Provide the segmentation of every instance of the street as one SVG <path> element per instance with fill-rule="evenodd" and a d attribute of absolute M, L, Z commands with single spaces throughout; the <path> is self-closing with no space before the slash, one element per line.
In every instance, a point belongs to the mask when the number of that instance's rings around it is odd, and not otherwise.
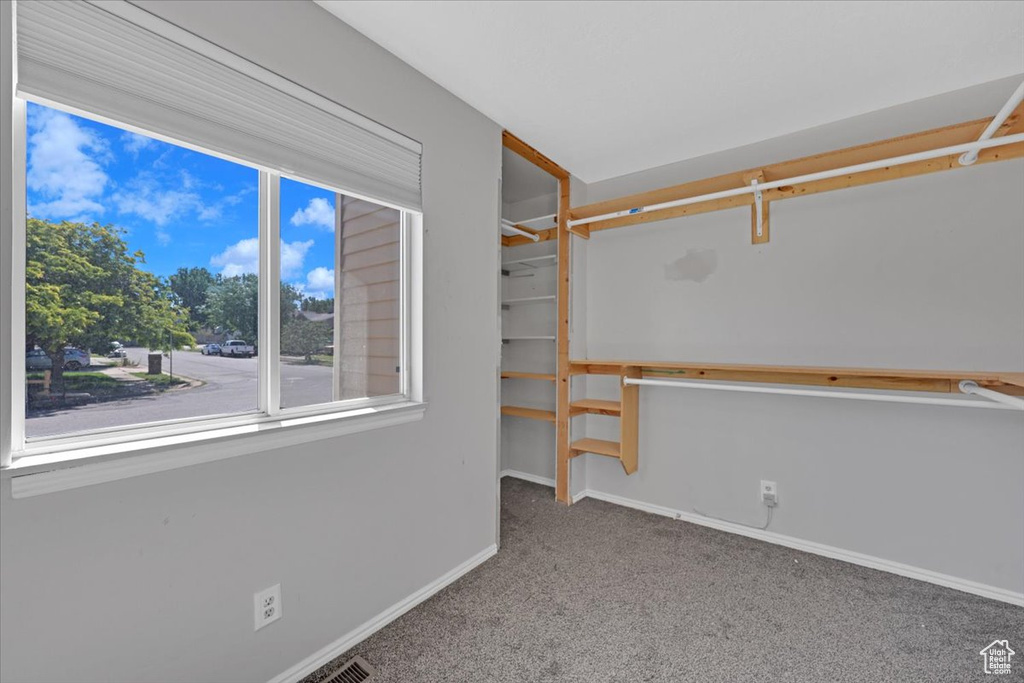
<path fill-rule="evenodd" d="M 51 411 L 30 413 L 26 419 L 26 436 L 31 437 L 47 436 L 174 419 L 203 417 L 253 411 L 257 410 L 257 359 L 205 356 L 197 352 L 176 351 L 173 355 L 173 374 L 204 382 L 200 387 L 176 389 L 152 395 L 66 407 Z M 332 401 L 332 368 L 320 365 L 306 365 L 297 360 L 285 359 L 281 364 L 281 403 L 286 408 Z M 149 350 L 140 348 L 127 348 L 128 358 L 138 364 L 136 372 L 147 372 Z M 162 360 L 165 374 L 170 368 L 169 359 L 165 355 Z M 93 371 L 102 370 L 94 358 Z"/>

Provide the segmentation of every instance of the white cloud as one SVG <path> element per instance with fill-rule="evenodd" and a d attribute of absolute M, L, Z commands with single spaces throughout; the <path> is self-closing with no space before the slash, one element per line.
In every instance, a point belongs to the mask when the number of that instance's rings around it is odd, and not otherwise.
<path fill-rule="evenodd" d="M 333 298 L 335 283 L 335 270 L 323 267 L 317 267 L 307 273 L 306 282 L 297 286 L 304 295 L 319 299 L 326 299 Z"/>
<path fill-rule="evenodd" d="M 133 156 L 137 156 L 139 152 L 155 145 L 157 141 L 155 139 L 128 131 L 126 131 L 121 137 L 123 148 Z"/>
<path fill-rule="evenodd" d="M 118 211 L 123 214 L 134 214 L 162 226 L 174 219 L 191 212 L 197 212 L 201 217 L 207 209 L 197 193 L 178 190 L 168 190 L 158 189 L 153 182 L 138 179 L 130 185 L 130 190 L 115 192 L 111 198 L 116 204 Z"/>
<path fill-rule="evenodd" d="M 314 243 L 313 239 L 302 242 L 297 241 L 290 243 L 281 242 L 281 251 L 280 266 L 282 278 L 290 278 L 301 272 L 303 268 L 303 264 L 306 254 Z"/>
<path fill-rule="evenodd" d="M 221 268 L 221 274 L 226 277 L 232 277 L 248 273 L 257 273 L 259 269 L 259 243 L 257 238 L 251 238 L 242 240 L 230 246 L 222 252 L 212 257 L 210 261 L 212 266 Z M 301 272 L 306 253 L 314 244 L 312 239 L 304 242 L 281 243 L 281 277 L 286 280 Z"/>
<path fill-rule="evenodd" d="M 179 174 L 180 188 L 169 189 L 151 172 L 141 173 L 125 185 L 124 189 L 115 192 L 111 197 L 120 213 L 137 215 L 161 226 L 193 213 L 201 222 L 210 222 L 222 218 L 225 207 L 232 207 L 241 203 L 245 197 L 255 191 L 255 187 L 246 187 L 234 194 L 220 197 L 213 203 L 206 203 L 198 191 L 204 186 L 186 170 L 181 170 Z"/>
<path fill-rule="evenodd" d="M 230 246 L 223 252 L 212 257 L 210 262 L 212 266 L 221 267 L 221 274 L 227 277 L 233 277 L 241 274 L 258 272 L 259 266 L 259 245 L 258 238 L 251 238 L 242 240 Z"/>
<path fill-rule="evenodd" d="M 47 200 L 28 207 L 31 214 L 43 217 L 86 222 L 91 216 L 104 213 L 105 207 L 99 201 L 109 180 L 97 159 L 109 153 L 103 140 L 88 129 L 80 126 L 69 114 L 39 107 L 29 121 L 27 186 Z"/>
<path fill-rule="evenodd" d="M 311 199 L 305 208 L 297 210 L 290 219 L 291 224 L 295 226 L 311 225 L 333 231 L 335 223 L 335 213 L 334 206 L 328 201 L 321 197 L 316 197 Z"/>

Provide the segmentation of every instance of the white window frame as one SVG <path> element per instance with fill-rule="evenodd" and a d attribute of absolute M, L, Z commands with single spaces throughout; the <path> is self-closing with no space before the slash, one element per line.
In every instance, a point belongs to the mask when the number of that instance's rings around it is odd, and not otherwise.
<path fill-rule="evenodd" d="M 421 419 L 424 409 L 422 382 L 422 247 L 423 215 L 419 212 L 337 188 L 324 188 L 400 210 L 400 394 L 354 399 L 284 409 L 280 408 L 280 207 L 280 180 L 282 176 L 319 187 L 324 185 L 211 151 L 51 101 L 12 95 L 12 182 L 0 191 L 11 193 L 10 283 L 2 283 L 11 304 L 11 322 L 3 365 L 10 369 L 10 410 L 2 418 L 9 421 L 8 439 L 0 445 L 0 465 L 5 477 L 11 477 L 15 497 L 58 490 L 247 453 Z M 251 412 L 179 419 L 30 439 L 25 436 L 26 373 L 23 352 L 25 336 L 26 194 L 27 158 L 27 105 L 28 100 L 258 170 L 259 176 L 259 305 L 258 408 Z M 221 439 L 237 441 L 235 447 L 225 447 Z M 88 463 L 99 463 L 103 468 L 89 470 Z M 271 440 L 266 433 L 280 430 Z M 52 474 L 47 481 L 37 475 Z"/>

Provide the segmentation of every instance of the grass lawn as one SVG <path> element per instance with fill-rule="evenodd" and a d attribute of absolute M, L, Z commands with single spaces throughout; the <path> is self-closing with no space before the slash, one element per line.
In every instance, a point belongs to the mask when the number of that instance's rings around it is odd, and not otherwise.
<path fill-rule="evenodd" d="M 305 356 L 282 356 L 282 361 L 292 365 L 316 365 L 328 367 L 333 367 L 333 356 L 329 355 L 312 355 L 311 360 L 307 360 Z"/>
<path fill-rule="evenodd" d="M 80 372 L 66 371 L 63 376 L 67 391 L 72 392 L 93 392 L 104 389 L 108 390 L 115 387 L 120 383 L 117 379 L 100 372 Z M 29 372 L 25 377 L 30 380 L 43 380 L 43 372 Z"/>
<path fill-rule="evenodd" d="M 131 372 L 132 375 L 146 380 L 155 386 L 160 389 L 167 389 L 182 385 L 189 383 L 178 377 L 173 378 L 166 374 L 149 374 L 145 372 Z"/>

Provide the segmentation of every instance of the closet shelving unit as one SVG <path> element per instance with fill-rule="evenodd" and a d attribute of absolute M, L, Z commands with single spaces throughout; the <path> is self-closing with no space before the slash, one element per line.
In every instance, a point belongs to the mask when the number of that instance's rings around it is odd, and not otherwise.
<path fill-rule="evenodd" d="M 568 296 L 572 278 L 568 264 L 571 236 L 589 240 L 595 232 L 725 209 L 749 207 L 752 245 L 770 241 L 769 203 L 819 193 L 1024 157 L 1024 82 L 995 116 L 904 136 L 595 203 L 570 209 L 568 174 L 560 184 L 557 228 L 532 234 L 501 238 L 509 246 L 540 240 L 557 240 L 558 270 L 556 456 L 556 499 L 570 505 L 569 461 L 586 452 L 619 459 L 627 475 L 638 470 L 639 388 L 645 385 L 828 398 L 1024 410 L 1024 372 L 950 371 L 697 363 L 672 360 L 570 360 Z M 570 375 L 616 375 L 621 400 L 571 399 Z M 620 441 L 570 436 L 570 418 L 590 414 L 619 417 Z M 543 169 L 545 163 L 562 169 L 516 139 Z M 941 394 L 955 394 L 962 398 L 942 398 Z"/>
<path fill-rule="evenodd" d="M 531 288 L 527 295 L 511 295 L 506 292 L 527 289 L 526 283 L 546 282 L 553 268 L 557 266 L 557 254 L 538 255 L 502 261 L 503 293 L 501 304 L 503 312 L 526 306 L 553 306 L 557 298 L 554 292 L 554 278 L 551 278 L 551 294 L 544 286 Z M 552 410 L 516 405 L 501 405 L 501 414 L 508 416 L 542 421 L 555 424 L 557 414 Z M 504 330 L 517 328 L 515 323 L 509 324 L 503 319 L 503 343 L 508 344 L 519 342 L 555 342 L 556 338 L 553 321 L 549 324 L 551 334 L 537 334 L 521 335 L 511 332 L 505 335 Z M 501 376 L 502 380 L 555 382 L 555 373 L 527 372 L 513 370 L 503 370 Z M 531 224 L 552 220 L 549 215 L 515 224 L 518 230 L 528 231 Z M 548 354 L 537 352 L 538 356 Z M 503 353 L 503 367 L 506 361 Z"/>
<path fill-rule="evenodd" d="M 548 317 L 541 307 L 558 308 L 558 275 L 563 270 L 559 252 L 517 256 L 505 248 L 545 242 L 557 238 L 556 213 L 517 222 L 502 220 L 502 243 L 504 255 L 501 266 L 502 282 L 503 343 L 507 345 L 519 343 L 556 343 L 556 353 L 552 357 L 548 349 L 520 350 L 517 361 L 510 361 L 508 357 L 514 354 L 503 353 L 501 379 L 513 382 L 539 383 L 548 389 L 557 379 L 557 357 L 558 336 L 555 328 L 557 316 Z M 504 132 L 503 143 L 506 148 L 553 176 L 561 183 L 563 178 L 567 182 L 568 174 L 510 133 Z M 534 407 L 506 404 L 503 399 L 502 415 L 557 424 L 557 411 Z M 518 327 L 523 320 L 510 320 L 513 311 L 527 315 L 543 315 L 545 329 L 531 329 L 529 334 L 518 334 Z M 521 363 L 523 355 L 532 355 L 540 360 L 530 363 L 531 371 L 505 366 Z M 567 202 L 562 212 L 563 221 L 567 218 Z"/>

